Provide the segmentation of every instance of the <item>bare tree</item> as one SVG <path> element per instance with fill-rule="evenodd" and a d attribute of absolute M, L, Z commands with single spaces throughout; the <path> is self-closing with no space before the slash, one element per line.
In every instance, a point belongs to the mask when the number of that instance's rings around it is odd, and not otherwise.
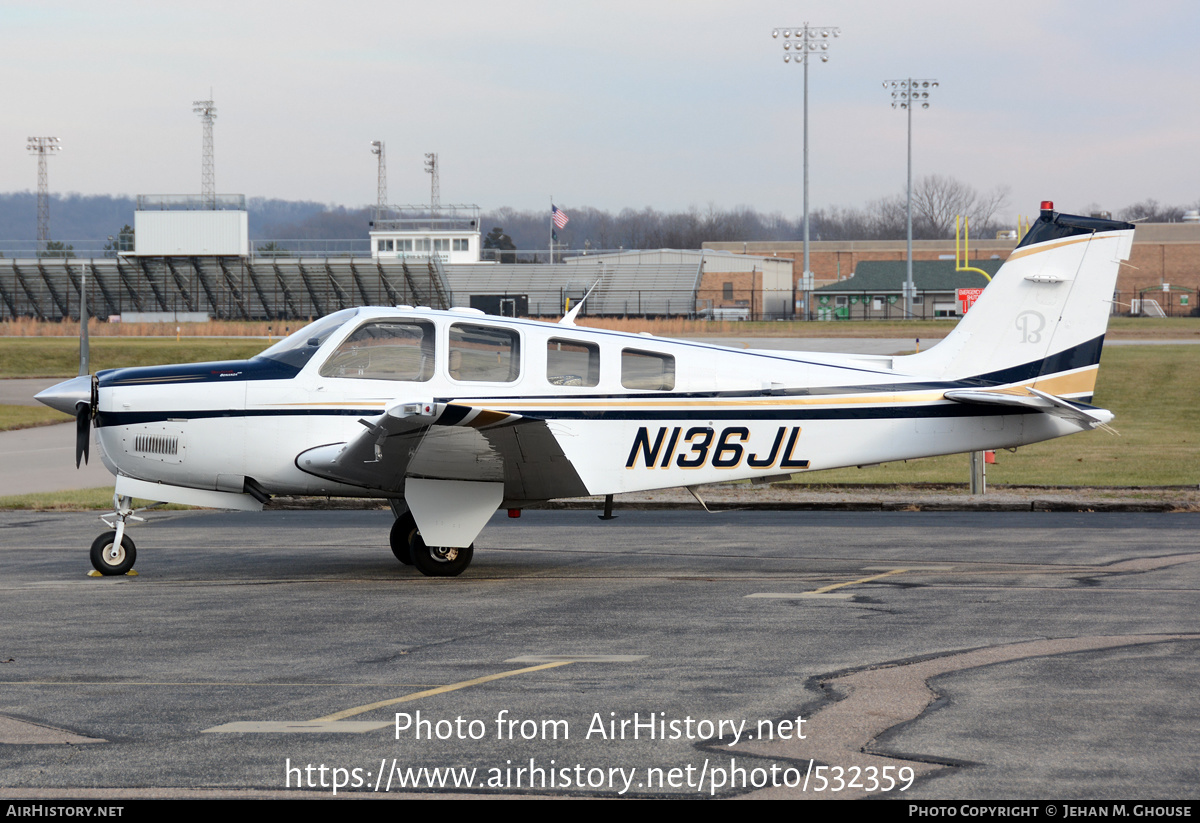
<path fill-rule="evenodd" d="M 1154 223 L 1177 222 L 1181 221 L 1187 207 L 1162 205 L 1153 199 L 1147 199 L 1131 205 L 1120 212 L 1119 216 L 1122 220 Z"/>
<path fill-rule="evenodd" d="M 700 248 L 704 242 L 774 240 L 796 240 L 803 232 L 801 219 L 790 219 L 780 214 L 763 214 L 746 205 L 724 210 L 710 202 L 705 208 L 693 207 L 686 211 L 660 212 L 648 206 L 640 210 L 626 208 L 616 214 L 585 206 L 566 206 L 572 220 L 559 234 L 559 240 L 570 248 L 582 248 L 587 240 L 593 249 Z M 914 191 L 914 237 L 929 239 L 951 236 L 955 215 L 965 214 L 971 217 L 972 233 L 987 233 L 997 212 L 1007 203 L 1008 189 L 1000 187 L 982 194 L 954 179 L 933 176 L 922 179 Z M 819 240 L 875 240 L 904 238 L 906 231 L 906 200 L 902 193 L 870 202 L 863 208 L 827 207 L 811 211 L 812 235 Z M 543 246 L 550 219 L 546 211 L 519 211 L 506 207 L 483 214 L 483 225 L 502 225 L 519 249 L 535 249 Z"/>
<path fill-rule="evenodd" d="M 868 204 L 866 213 L 869 220 L 871 239 L 896 239 L 905 237 L 907 220 L 906 199 L 902 194 L 875 200 Z"/>
<path fill-rule="evenodd" d="M 1000 185 L 989 191 L 982 193 L 978 196 L 974 207 L 969 214 L 972 223 L 977 227 L 977 231 L 982 231 L 993 228 L 993 220 L 998 212 L 1008 206 L 1011 189 L 1007 186 Z"/>
<path fill-rule="evenodd" d="M 998 187 L 992 191 L 981 194 L 968 184 L 951 177 L 928 175 L 915 183 L 913 189 L 914 224 L 921 222 L 919 233 L 923 236 L 938 238 L 951 236 L 957 216 L 968 216 L 978 232 L 985 230 L 996 213 L 1007 204 L 1009 190 L 1005 187 Z M 919 230 L 914 225 L 914 235 Z"/>

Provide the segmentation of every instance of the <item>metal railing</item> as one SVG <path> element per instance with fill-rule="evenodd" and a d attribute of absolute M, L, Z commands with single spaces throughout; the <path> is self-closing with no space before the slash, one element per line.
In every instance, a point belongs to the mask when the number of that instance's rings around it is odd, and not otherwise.
<path fill-rule="evenodd" d="M 269 238 L 251 240 L 251 257 L 296 257 L 307 258 L 344 257 L 367 258 L 371 257 L 371 242 L 368 238 L 339 240 L 335 239 L 304 239 Z"/>
<path fill-rule="evenodd" d="M 150 194 L 137 196 L 136 208 L 140 211 L 183 210 L 195 210 L 246 211 L 246 196 L 241 194 L 218 194 L 207 197 L 199 194 Z"/>

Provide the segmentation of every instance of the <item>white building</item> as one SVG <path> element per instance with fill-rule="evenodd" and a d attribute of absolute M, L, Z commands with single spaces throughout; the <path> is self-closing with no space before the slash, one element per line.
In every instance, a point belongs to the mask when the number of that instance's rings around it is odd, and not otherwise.
<path fill-rule="evenodd" d="M 444 264 L 480 263 L 482 238 L 479 221 L 479 207 L 475 205 L 451 205 L 439 207 L 436 213 L 431 213 L 430 206 L 392 206 L 386 211 L 377 214 L 375 220 L 371 222 L 369 234 L 372 258 L 387 259 L 412 257 L 433 258 Z"/>
<path fill-rule="evenodd" d="M 135 255 L 155 257 L 182 256 L 247 256 L 249 252 L 248 215 L 244 195 L 218 195 L 208 198 L 198 195 L 138 195 L 134 221 Z"/>

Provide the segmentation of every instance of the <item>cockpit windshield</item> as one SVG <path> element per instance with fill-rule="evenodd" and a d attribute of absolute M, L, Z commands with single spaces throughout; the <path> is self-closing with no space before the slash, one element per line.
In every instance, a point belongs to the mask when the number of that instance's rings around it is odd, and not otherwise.
<path fill-rule="evenodd" d="M 349 308 L 330 314 L 311 323 L 265 350 L 257 356 L 281 362 L 299 369 L 303 367 L 326 339 L 358 313 L 358 308 Z"/>

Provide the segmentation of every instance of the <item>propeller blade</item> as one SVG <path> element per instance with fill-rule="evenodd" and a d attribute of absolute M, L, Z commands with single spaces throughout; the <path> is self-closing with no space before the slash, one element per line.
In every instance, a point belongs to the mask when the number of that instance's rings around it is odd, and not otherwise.
<path fill-rule="evenodd" d="M 80 467 L 81 457 L 83 463 L 86 464 L 90 455 L 90 431 L 91 403 L 79 402 L 76 406 L 76 447 L 75 451 L 77 468 Z"/>
<path fill-rule="evenodd" d="M 92 405 L 95 400 L 96 390 L 95 378 L 89 380 L 89 402 L 80 401 L 76 403 L 76 465 L 79 469 L 81 457 L 83 463 L 87 465 L 90 454 L 90 433 Z M 87 282 L 87 270 L 86 265 L 81 264 L 80 297 L 80 356 L 79 377 L 89 376 L 90 372 L 90 346 L 88 328 L 89 315 L 86 286 Z"/>
<path fill-rule="evenodd" d="M 86 287 L 87 279 L 87 272 L 86 265 L 81 264 L 80 307 L 80 359 L 79 376 L 90 374 L 90 349 L 88 327 L 89 312 Z"/>

